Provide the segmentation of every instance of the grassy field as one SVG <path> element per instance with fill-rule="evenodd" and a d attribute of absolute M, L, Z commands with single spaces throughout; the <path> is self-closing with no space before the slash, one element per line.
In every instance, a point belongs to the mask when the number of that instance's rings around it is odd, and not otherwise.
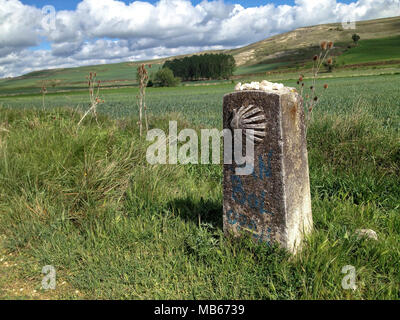
<path fill-rule="evenodd" d="M 99 74 L 98 80 L 102 80 L 102 87 L 120 87 L 136 85 L 136 70 L 138 63 L 125 62 L 123 63 L 80 67 L 64 69 L 52 69 L 33 72 L 19 77 L 7 79 L 0 79 L 0 95 L 28 93 L 35 94 L 39 92 L 44 84 L 49 92 L 82 90 L 87 88 L 86 76 L 91 72 Z M 149 71 L 154 73 L 161 68 L 161 64 L 154 63 Z"/>
<path fill-rule="evenodd" d="M 341 55 L 338 59 L 338 63 L 343 65 L 347 65 L 363 63 L 370 62 L 392 60 L 400 60 L 400 35 L 395 37 L 376 39 L 372 39 L 360 41 L 358 45 L 352 48 Z"/>
<path fill-rule="evenodd" d="M 390 75 L 324 79 L 330 88 L 322 97 L 309 129 L 308 144 L 313 213 L 315 229 L 300 255 L 293 258 L 278 248 L 255 244 L 246 239 L 236 240 L 224 237 L 222 233 L 222 171 L 219 165 L 205 165 L 149 166 L 145 160 L 146 142 L 138 137 L 134 88 L 101 91 L 106 102 L 101 108 L 100 128 L 89 117 L 77 131 L 81 109 L 87 107 L 87 92 L 49 94 L 46 98 L 46 108 L 41 110 L 41 96 L 0 97 L 0 110 L 0 298 L 32 298 L 195 299 L 400 299 L 400 107 L 399 74 Z M 222 95 L 233 90 L 233 84 L 170 88 L 156 88 L 147 90 L 151 127 L 167 129 L 169 119 L 178 119 L 179 128 L 222 127 Z M 41 288 L 41 270 L 44 265 L 53 265 L 57 271 L 57 290 L 44 292 Z M 355 266 L 357 274 L 357 290 L 344 290 L 341 286 L 342 268 L 347 265 Z M 377 232 L 380 241 L 357 240 L 355 229 L 370 228 Z M 285 84 L 294 85 L 293 79 Z"/>
<path fill-rule="evenodd" d="M 400 114 L 399 102 L 400 94 L 398 87 L 400 80 L 400 74 L 392 74 L 394 75 L 341 77 L 321 79 L 320 91 L 322 91 L 322 85 L 326 82 L 331 87 L 323 94 L 319 110 L 324 113 L 337 114 L 353 112 L 354 101 L 360 100 L 365 109 L 380 120 L 388 121 L 394 126 L 398 126 Z M 180 113 L 191 123 L 205 127 L 213 127 L 222 128 L 222 96 L 233 90 L 234 84 L 205 85 L 198 85 L 170 88 L 147 88 L 147 95 L 148 107 L 151 117 L 171 113 Z M 126 88 L 124 89 L 102 90 L 101 97 L 106 101 L 98 109 L 103 113 L 109 115 L 113 118 L 124 118 L 137 114 L 136 97 L 138 92 L 137 88 Z M 87 91 L 82 91 L 48 94 L 44 105 L 48 108 L 66 107 L 83 110 L 88 107 L 89 100 Z M 20 109 L 33 107 L 42 108 L 42 95 L 31 95 L 0 97 L 0 106 Z M 296 86 L 295 80 L 284 80 L 285 85 Z M 324 74 L 322 76 L 328 76 L 331 74 Z"/>

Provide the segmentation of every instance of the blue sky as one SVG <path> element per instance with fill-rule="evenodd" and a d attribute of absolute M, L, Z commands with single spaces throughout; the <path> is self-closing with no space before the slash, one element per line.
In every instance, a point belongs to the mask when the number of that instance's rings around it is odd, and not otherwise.
<path fill-rule="evenodd" d="M 46 5 L 52 5 L 58 10 L 75 10 L 76 6 L 80 1 L 76 0 L 70 0 L 66 1 L 60 0 L 23 0 L 23 4 L 34 5 L 40 8 Z M 238 1 L 230 0 L 226 0 L 225 3 L 229 3 L 240 4 L 245 7 L 252 7 L 268 3 L 281 4 L 286 4 L 293 5 L 295 0 L 278 0 L 268 1 L 246 0 L 236 0 Z M 202 1 L 200 0 L 192 0 L 191 2 L 196 5 Z M 159 1 L 155 0 L 149 0 L 148 2 L 153 4 Z M 124 3 L 129 3 L 134 1 L 129 1 L 123 0 Z"/>
<path fill-rule="evenodd" d="M 78 0 L 67 0 L 69 1 L 61 0 L 22 0 L 22 3 L 35 6 L 41 8 L 47 5 L 52 5 L 58 10 L 74 10 L 80 1 Z M 258 6 L 267 4 L 268 3 L 272 3 L 276 5 L 280 5 L 284 4 L 293 6 L 296 2 L 293 0 L 235 0 L 224 0 L 225 3 L 237 4 L 241 4 L 245 8 Z M 203 0 L 192 0 L 191 2 L 196 5 Z M 339 2 L 346 3 L 350 3 L 355 1 L 349 0 L 342 0 Z M 149 0 L 148 2 L 153 4 L 159 1 L 155 0 Z M 134 1 L 121 0 L 128 4 Z"/>
<path fill-rule="evenodd" d="M 400 15 L 400 0 L 261 0 L 234 0 L 206 1 L 168 0 L 140 2 L 109 0 L 0 0 L 0 77 L 16 76 L 37 70 L 129 61 L 137 61 L 197 52 L 241 47 L 260 40 L 301 27 L 328 23 L 374 19 Z M 42 12 L 42 8 L 47 5 L 53 5 L 56 10 L 51 26 L 47 21 L 48 15 Z"/>

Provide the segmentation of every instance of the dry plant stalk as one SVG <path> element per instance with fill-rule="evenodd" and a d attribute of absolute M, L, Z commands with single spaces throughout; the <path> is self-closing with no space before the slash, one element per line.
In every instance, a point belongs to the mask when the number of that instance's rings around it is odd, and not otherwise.
<path fill-rule="evenodd" d="M 42 94 L 42 107 L 44 110 L 45 106 L 45 96 L 47 93 L 46 83 L 44 82 L 42 82 L 42 85 L 40 93 Z"/>
<path fill-rule="evenodd" d="M 78 128 L 81 123 L 84 119 L 89 113 L 92 113 L 98 125 L 99 125 L 97 117 L 97 106 L 102 103 L 104 103 L 104 101 L 99 98 L 100 85 L 100 81 L 96 81 L 97 75 L 98 74 L 90 72 L 89 76 L 86 77 L 88 83 L 90 102 L 90 107 L 86 112 L 81 119 L 78 124 Z"/>
<path fill-rule="evenodd" d="M 306 131 L 311 120 L 312 114 L 314 109 L 318 103 L 322 95 L 318 97 L 316 87 L 317 89 L 317 81 L 320 70 L 326 60 L 329 65 L 332 65 L 333 59 L 328 57 L 329 52 L 330 52 L 334 45 L 333 42 L 322 41 L 320 45 L 321 50 L 320 54 L 313 57 L 312 78 L 312 84 L 310 87 L 310 93 L 305 95 L 305 99 L 304 99 L 307 112 L 306 123 Z M 305 85 L 304 81 L 304 77 L 302 74 L 297 82 L 299 86 L 299 91 L 302 96 L 304 96 L 304 89 Z M 325 91 L 329 87 L 325 83 L 323 87 Z"/>
<path fill-rule="evenodd" d="M 145 121 L 146 131 L 148 131 L 147 107 L 145 97 L 146 99 L 146 88 L 149 78 L 148 71 L 146 70 L 146 66 L 145 64 L 141 64 L 137 69 L 137 78 L 139 82 L 139 94 L 136 96 L 139 110 L 139 123 L 138 121 L 139 126 L 140 136 L 142 136 L 143 126 L 143 112 Z M 151 64 L 149 64 L 148 67 L 151 68 Z"/>

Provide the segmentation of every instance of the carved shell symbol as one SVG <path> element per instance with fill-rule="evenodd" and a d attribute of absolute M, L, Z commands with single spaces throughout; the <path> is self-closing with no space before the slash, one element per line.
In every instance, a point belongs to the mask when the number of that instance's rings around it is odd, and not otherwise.
<path fill-rule="evenodd" d="M 255 107 L 254 105 L 250 105 L 247 107 L 243 106 L 237 110 L 233 109 L 233 116 L 230 124 L 232 129 L 240 129 L 245 130 L 247 129 L 254 130 L 254 142 L 261 142 L 266 135 L 266 119 L 262 111 L 259 107 Z"/>

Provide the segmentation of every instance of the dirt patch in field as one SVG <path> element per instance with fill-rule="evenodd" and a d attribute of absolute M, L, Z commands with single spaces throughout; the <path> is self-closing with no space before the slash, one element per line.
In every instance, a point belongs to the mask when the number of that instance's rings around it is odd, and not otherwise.
<path fill-rule="evenodd" d="M 5 237 L 3 235 L 0 239 L 0 300 L 44 300 L 67 299 L 83 299 L 84 295 L 79 291 L 75 289 L 66 281 L 66 277 L 62 272 L 58 272 L 56 278 L 56 290 L 44 290 L 41 283 L 44 276 L 41 272 L 41 268 L 33 258 L 27 256 L 22 252 L 10 252 L 4 248 Z M 38 271 L 32 276 L 32 270 Z"/>
<path fill-rule="evenodd" d="M 239 66 L 243 65 L 254 58 L 255 50 L 256 49 L 252 49 L 252 50 L 247 51 L 239 53 L 240 54 L 235 55 L 235 59 L 237 66 Z"/>

